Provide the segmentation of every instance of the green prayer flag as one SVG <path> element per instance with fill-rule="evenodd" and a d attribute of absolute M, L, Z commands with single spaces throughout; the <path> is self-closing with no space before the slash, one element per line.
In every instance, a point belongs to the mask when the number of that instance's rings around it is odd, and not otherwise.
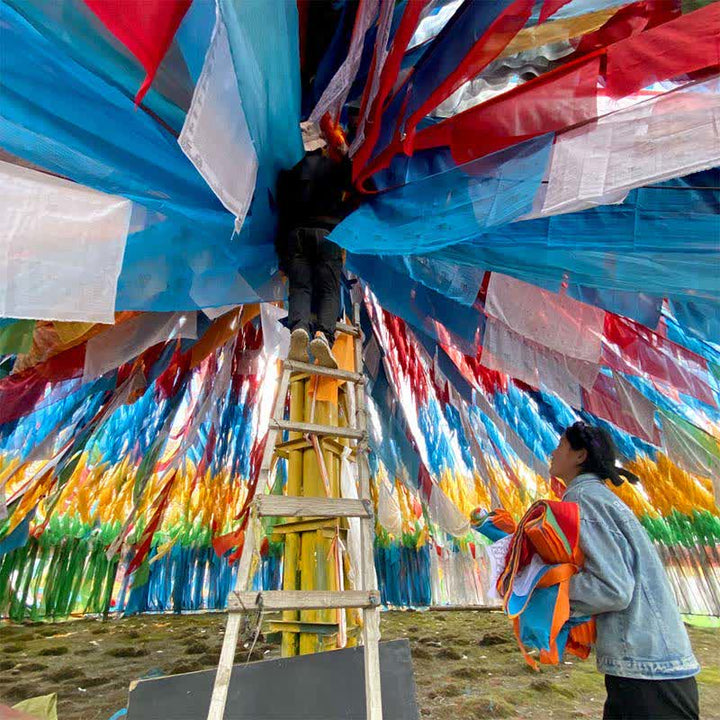
<path fill-rule="evenodd" d="M 53 693 L 48 695 L 34 697 L 23 701 L 13 706 L 13 709 L 24 712 L 39 720 L 58 720 L 57 709 L 57 694 Z"/>
<path fill-rule="evenodd" d="M 0 323 L 0 354 L 23 354 L 29 352 L 32 346 L 33 336 L 35 325 L 35 320 L 2 320 Z"/>
<path fill-rule="evenodd" d="M 135 571 L 133 581 L 133 588 L 141 587 L 147 583 L 149 579 L 150 571 L 150 564 L 148 560 L 149 559 L 145 559 L 137 570 Z"/>
<path fill-rule="evenodd" d="M 719 383 L 720 381 L 720 364 L 715 363 L 711 361 L 708 361 L 708 366 L 712 374 Z"/>
<path fill-rule="evenodd" d="M 687 14 L 704 7 L 709 5 L 716 0 L 682 0 L 682 4 L 681 8 L 683 14 Z"/>

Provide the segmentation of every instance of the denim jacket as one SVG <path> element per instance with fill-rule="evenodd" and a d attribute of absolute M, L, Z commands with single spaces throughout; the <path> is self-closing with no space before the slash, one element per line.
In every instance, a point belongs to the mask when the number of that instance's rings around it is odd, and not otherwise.
<path fill-rule="evenodd" d="M 563 499 L 579 504 L 581 522 L 580 544 L 585 556 L 584 568 L 570 580 L 571 614 L 576 615 L 594 615 L 596 620 L 597 634 L 597 669 L 604 674 L 629 678 L 658 680 L 686 678 L 697 674 L 700 669 L 681 618 L 662 563 L 646 532 L 630 509 L 595 474 L 581 474 L 570 483 Z"/>

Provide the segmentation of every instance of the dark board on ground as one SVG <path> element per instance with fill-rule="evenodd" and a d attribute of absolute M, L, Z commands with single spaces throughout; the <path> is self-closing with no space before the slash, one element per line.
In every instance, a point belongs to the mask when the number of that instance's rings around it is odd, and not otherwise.
<path fill-rule="evenodd" d="M 224 720 L 365 720 L 363 648 L 352 648 L 343 650 L 236 665 L 233 670 Z M 138 681 L 130 691 L 127 720 L 206 720 L 215 672 L 211 670 Z M 384 717 L 394 720 L 419 720 L 409 641 L 403 640 L 380 643 L 380 653 Z"/>

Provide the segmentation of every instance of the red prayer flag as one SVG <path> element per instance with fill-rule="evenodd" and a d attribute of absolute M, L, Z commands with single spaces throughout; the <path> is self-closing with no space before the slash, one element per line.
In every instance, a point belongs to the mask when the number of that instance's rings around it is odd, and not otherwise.
<path fill-rule="evenodd" d="M 112 34 L 129 49 L 146 71 L 146 77 L 134 100 L 139 104 L 147 92 L 181 22 L 193 0 L 85 0 L 86 4 L 98 17 Z"/>
<path fill-rule="evenodd" d="M 713 66 L 720 67 L 720 3 L 714 3 L 705 7 L 677 18 L 610 46 L 607 51 L 607 90 L 611 97 L 623 97 L 654 83 Z"/>
<path fill-rule="evenodd" d="M 535 0 L 516 0 L 497 17 L 473 46 L 456 69 L 436 88 L 422 105 L 410 116 L 405 124 L 403 144 L 407 152 L 412 150 L 415 129 L 420 121 L 461 86 L 465 82 L 479 74 L 486 66 L 498 56 L 525 25 L 532 13 Z"/>
<path fill-rule="evenodd" d="M 424 463 L 420 461 L 418 477 L 418 487 L 421 497 L 427 502 L 429 502 L 433 487 L 433 482 L 430 474 Z"/>
<path fill-rule="evenodd" d="M 185 380 L 190 370 L 191 352 L 181 352 L 181 348 L 180 341 L 177 339 L 175 352 L 167 368 L 161 373 L 156 382 L 157 393 L 160 398 L 166 399 L 174 396 L 179 390 L 182 384 Z"/>
<path fill-rule="evenodd" d="M 600 57 L 595 54 L 560 67 L 499 96 L 449 119 L 422 130 L 416 136 L 415 151 L 448 145 L 456 163 L 462 164 L 542 134 L 559 130 L 592 119 L 597 115 L 596 96 L 597 80 L 600 69 Z M 401 149 L 396 143 L 381 154 L 373 164 L 372 172 L 387 166 Z"/>
<path fill-rule="evenodd" d="M 304 69 L 305 64 L 307 41 L 307 37 L 309 10 L 309 0 L 297 0 L 296 4 L 298 12 L 299 38 L 300 58 L 301 69 Z"/>
<path fill-rule="evenodd" d="M 397 79 L 401 66 L 403 57 L 408 45 L 414 34 L 426 5 L 430 0 L 416 0 L 407 4 L 397 31 L 394 36 L 392 45 L 380 75 L 379 87 L 368 116 L 365 132 L 365 140 L 353 159 L 353 180 L 360 187 L 369 174 L 364 167 L 370 157 L 381 132 L 381 118 L 386 99 L 389 95 Z"/>
<path fill-rule="evenodd" d="M 720 65 L 720 2 L 653 27 L 573 60 L 488 101 L 422 130 L 415 136 L 414 151 L 449 146 L 456 163 L 462 164 L 545 133 L 558 131 L 595 118 L 597 114 L 596 98 L 598 78 L 605 76 L 608 94 L 617 97 L 626 96 L 657 81 Z M 378 139 L 376 134 L 372 143 L 365 143 L 354 160 L 358 186 L 373 174 L 389 166 L 393 158 L 407 150 L 398 137 L 364 168 L 363 163 L 370 159 L 371 145 Z M 620 28 L 620 35 L 635 32 L 641 27 L 662 18 L 654 3 L 641 7 L 641 24 Z M 377 117 L 374 129 L 378 134 L 381 119 Z M 603 40 L 616 37 L 610 32 Z M 380 103 L 375 112 L 381 115 Z"/>
<path fill-rule="evenodd" d="M 242 548 L 244 540 L 244 530 L 238 530 L 219 536 L 212 538 L 212 545 L 214 550 L 218 557 L 222 557 L 230 550 L 236 548 Z"/>
<path fill-rule="evenodd" d="M 704 358 L 656 333 L 634 321 L 608 312 L 605 317 L 603 352 L 603 363 L 617 371 L 637 375 L 647 375 L 654 381 L 672 386 L 680 392 L 694 397 L 711 406 L 716 406 L 715 398 L 706 380 L 708 376 L 707 363 Z"/>
<path fill-rule="evenodd" d="M 638 34 L 643 31 L 674 19 L 680 15 L 679 9 L 675 5 L 664 0 L 646 0 L 621 7 L 602 27 L 595 31 L 584 35 L 580 38 L 573 57 L 578 57 L 605 47 Z"/>
<path fill-rule="evenodd" d="M 0 380 L 0 424 L 10 422 L 28 414 L 43 396 L 47 383 L 79 377 L 83 372 L 86 344 L 81 344 L 62 352 L 35 366 L 4 378 Z M 67 394 L 71 393 L 71 388 L 67 387 Z M 58 401 L 63 395 L 57 397 Z"/>
<path fill-rule="evenodd" d="M 584 409 L 596 416 L 604 419 L 631 434 L 657 446 L 660 440 L 657 428 L 653 428 L 653 436 L 649 435 L 636 419 L 624 410 L 618 397 L 614 379 L 601 373 L 596 380 L 591 392 L 583 389 L 583 405 Z"/>
<path fill-rule="evenodd" d="M 155 502 L 155 511 L 142 534 L 137 546 L 135 554 L 127 567 L 126 573 L 129 574 L 135 571 L 142 563 L 147 556 L 151 547 L 152 540 L 155 533 L 159 527 L 169 502 L 171 490 L 177 475 L 177 469 L 171 473 L 170 477 L 164 486 Z"/>

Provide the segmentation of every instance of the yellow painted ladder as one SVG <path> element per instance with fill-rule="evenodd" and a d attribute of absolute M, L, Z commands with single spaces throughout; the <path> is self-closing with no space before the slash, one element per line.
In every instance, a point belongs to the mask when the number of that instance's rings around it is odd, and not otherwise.
<path fill-rule="evenodd" d="M 363 631 L 366 708 L 366 720 L 382 720 L 381 686 L 379 660 L 380 620 L 379 613 L 380 599 L 374 567 L 374 518 L 367 455 L 368 443 L 364 380 L 362 373 L 284 360 L 260 471 L 259 486 L 265 493 L 268 487 L 274 457 L 281 448 L 290 449 L 302 445 L 304 441 L 293 440 L 278 443 L 278 435 L 288 430 L 296 438 L 308 438 L 314 442 L 331 439 L 344 440 L 353 444 L 358 468 L 359 498 L 317 497 L 259 494 L 253 501 L 234 589 L 228 599 L 228 619 L 207 720 L 223 720 L 240 627 L 242 614 L 253 611 L 276 611 L 360 608 L 363 616 Z M 285 590 L 252 592 L 247 589 L 258 557 L 256 537 L 261 531 L 259 519 L 263 517 L 303 518 L 298 525 L 324 520 L 355 517 L 360 519 L 361 537 L 359 590 Z M 283 417 L 291 377 L 299 374 L 329 378 L 344 381 L 348 392 L 355 391 L 355 425 L 347 427 L 303 422 Z M 338 323 L 337 330 L 354 336 L 355 370 L 363 368 L 360 308 L 356 303 L 353 310 L 353 325 Z M 300 621 L 298 630 L 309 625 Z"/>

